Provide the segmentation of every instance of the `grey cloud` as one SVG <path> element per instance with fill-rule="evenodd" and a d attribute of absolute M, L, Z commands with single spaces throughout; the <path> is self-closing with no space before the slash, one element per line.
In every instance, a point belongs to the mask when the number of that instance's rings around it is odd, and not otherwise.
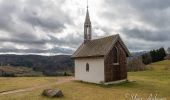
<path fill-rule="evenodd" d="M 159 0 L 106 0 L 106 2 L 102 5 L 106 6 L 106 9 L 100 15 L 106 18 L 114 23 L 114 21 L 120 21 L 124 22 L 124 25 L 121 26 L 120 33 L 124 34 L 127 38 L 132 40 L 139 39 L 139 40 L 144 41 L 142 45 L 139 43 L 130 43 L 127 41 L 129 48 L 134 50 L 136 49 L 137 50 L 152 49 L 156 47 L 160 47 L 163 46 L 167 48 L 169 44 L 170 38 L 170 1 L 168 0 L 163 0 L 165 1 Z M 138 22 L 143 24 L 143 26 L 136 26 L 138 25 L 132 23 L 131 20 Z"/>
<path fill-rule="evenodd" d="M 170 1 L 168 0 L 163 0 L 165 1 L 159 0 L 139 0 L 141 1 L 133 0 L 129 0 L 128 3 L 129 1 L 131 5 L 132 4 L 136 9 L 145 10 L 161 10 L 166 9 L 170 7 Z"/>
<path fill-rule="evenodd" d="M 131 29 L 125 28 L 122 30 L 122 33 L 126 35 L 128 38 L 132 38 L 139 39 L 147 41 L 159 42 L 168 41 L 170 40 L 170 31 L 169 31 L 162 30 L 158 31 L 144 30 L 136 28 Z"/>
<path fill-rule="evenodd" d="M 55 54 L 72 54 L 73 52 L 73 50 L 64 48 L 54 47 L 56 48 L 46 50 L 40 49 L 18 49 L 12 48 L 14 49 L 10 48 L 12 49 L 6 48 L 1 48 L 0 50 L 1 52 L 0 53 L 9 53 L 24 54 L 24 53 L 31 54 L 50 54 L 48 53 Z"/>
<path fill-rule="evenodd" d="M 138 1 L 134 0 L 132 0 L 129 2 L 132 7 L 136 10 L 136 14 L 139 16 L 140 20 L 146 22 L 144 23 L 150 24 L 158 28 L 168 28 L 170 27 L 169 25 L 170 21 L 169 17 L 170 19 L 170 1 L 168 0 L 163 0 L 165 1 L 159 0 L 142 0 Z"/>
<path fill-rule="evenodd" d="M 41 18 L 34 16 L 35 17 L 31 16 L 27 16 L 22 20 L 29 22 L 27 23 L 31 23 L 29 24 L 33 26 L 33 28 L 37 26 L 42 28 L 44 31 L 49 32 L 61 32 L 65 27 L 63 23 L 58 21 L 58 20 L 50 18 Z"/>
<path fill-rule="evenodd" d="M 159 0 L 106 0 L 106 3 L 105 1 L 104 6 L 106 6 L 106 11 L 105 9 L 103 13 L 100 14 L 103 16 L 104 16 L 109 19 L 114 21 L 119 19 L 126 20 L 133 18 L 133 20 L 139 21 L 141 22 L 145 22 L 145 24 L 148 24 L 157 28 L 169 28 L 170 19 L 170 1 L 168 0 L 163 0 L 165 1 Z"/>
<path fill-rule="evenodd" d="M 0 42 L 9 42 L 21 44 L 27 44 L 31 45 L 32 44 L 36 44 L 40 45 L 41 44 L 45 44 L 46 42 L 46 40 L 41 39 L 43 40 L 33 40 L 29 39 L 25 40 L 27 39 L 13 38 L 8 39 L 10 38 L 2 38 L 4 39 L 0 39 Z"/>
<path fill-rule="evenodd" d="M 0 21 L 0 29 L 4 31 L 9 34 L 10 37 L 14 38 L 16 37 L 17 39 L 17 37 L 24 40 L 28 38 L 32 38 L 30 39 L 36 38 L 34 34 L 33 30 L 30 26 L 25 23 L 24 23 L 19 20 L 17 20 L 18 16 L 19 15 L 17 15 L 20 9 L 21 8 L 17 5 L 20 3 L 20 0 L 16 0 L 15 2 L 11 2 L 11 0 L 3 0 L 5 1 L 1 1 L 0 6 L 0 16 L 1 14 Z M 26 25 L 23 25 L 24 24 Z"/>
<path fill-rule="evenodd" d="M 0 52 L 4 52 L 33 53 L 45 53 L 49 52 L 58 53 L 71 53 L 74 51 L 71 49 L 76 49 L 83 41 L 83 29 L 81 30 L 79 24 L 75 23 L 76 21 L 82 14 L 76 18 L 71 18 L 70 12 L 63 11 L 64 3 L 65 5 L 66 0 L 14 0 L 16 1 L 8 0 L 0 0 L 0 31 L 4 32 L 8 35 L 5 37 L 0 37 Z M 109 0 L 103 0 L 103 4 L 98 8 L 97 16 L 101 18 L 101 20 L 95 20 L 95 18 L 92 20 L 93 24 L 93 37 L 98 38 L 98 34 L 95 30 L 101 30 L 106 35 L 110 35 L 116 33 L 114 32 L 120 33 L 126 37 L 123 39 L 131 50 L 139 50 L 150 49 L 155 48 L 161 46 L 168 47 L 170 39 L 170 0 Z M 113 30 L 112 23 L 119 24 L 123 22 L 119 30 Z M 27 47 L 29 49 L 16 49 L 15 45 L 20 45 Z M 127 39 L 133 40 L 138 39 L 145 42 L 141 43 L 137 42 L 133 43 Z M 3 44 L 8 42 L 14 44 L 13 47 L 4 46 Z M 58 37 L 58 34 L 64 34 L 64 32 L 68 32 L 65 37 Z M 136 25 L 131 22 L 131 20 L 144 25 L 140 26 L 142 27 Z M 46 46 L 48 44 L 53 45 L 53 49 L 49 50 Z M 104 22 L 104 21 L 108 22 L 108 25 L 101 25 L 97 22 Z M 72 28 L 73 26 L 72 31 L 67 30 L 68 26 L 70 29 L 69 24 Z M 74 11 L 78 14 L 80 12 Z M 67 49 L 61 47 L 68 47 Z M 77 29 L 73 28 L 77 26 Z M 82 34 L 78 33 L 81 32 Z"/>
<path fill-rule="evenodd" d="M 56 4 L 52 1 L 46 0 L 24 0 L 26 1 L 19 0 L 15 0 L 14 2 L 10 0 L 1 0 L 0 5 L 0 16 L 1 14 L 0 21 L 0 31 L 4 32 L 9 36 L 7 37 L 0 37 L 0 44 L 7 43 L 11 43 L 15 45 L 23 45 L 26 47 L 31 49 L 25 50 L 19 50 L 14 47 L 16 46 L 10 48 L 6 48 L 1 45 L 0 46 L 1 48 L 5 48 L 0 50 L 0 52 L 23 52 L 27 53 L 31 52 L 35 53 L 48 52 L 40 49 L 46 49 L 45 45 L 49 43 L 55 45 L 60 45 L 68 43 L 72 44 L 69 42 L 63 42 L 66 40 L 62 39 L 57 39 L 56 37 L 54 42 L 53 38 L 49 37 L 48 34 L 58 34 L 58 32 L 62 32 L 65 28 L 65 24 L 72 24 L 72 20 L 70 20 L 70 18 L 66 13 L 61 10 L 61 7 L 65 1 L 66 0 L 58 0 Z M 37 26 L 41 31 L 48 33 L 44 35 L 50 39 L 48 39 L 39 37 L 38 33 L 36 31 Z M 59 49 L 61 48 L 53 48 L 56 50 L 56 54 L 57 52 L 61 52 L 64 51 Z M 69 53 L 67 51 L 66 49 L 65 53 Z"/>
<path fill-rule="evenodd" d="M 62 38 L 58 38 L 52 35 L 49 35 L 50 39 L 51 40 L 45 42 L 53 44 L 58 44 L 58 46 L 68 46 L 74 48 L 75 48 L 81 44 L 83 40 L 83 36 L 73 37 L 75 36 L 71 34 L 69 35 L 65 36 L 67 37 Z M 76 34 L 75 32 L 74 34 Z"/>
<path fill-rule="evenodd" d="M 37 26 L 41 28 L 45 31 L 49 32 L 53 31 L 51 32 L 60 32 L 65 28 L 64 24 L 68 23 L 72 23 L 71 20 L 67 14 L 63 12 L 60 8 L 61 8 L 62 4 L 64 1 L 59 0 L 57 5 L 55 5 L 52 1 L 50 2 L 39 0 L 28 0 L 22 11 L 21 15 L 20 13 L 20 18 L 24 21 L 28 23 L 34 27 L 36 27 Z"/>

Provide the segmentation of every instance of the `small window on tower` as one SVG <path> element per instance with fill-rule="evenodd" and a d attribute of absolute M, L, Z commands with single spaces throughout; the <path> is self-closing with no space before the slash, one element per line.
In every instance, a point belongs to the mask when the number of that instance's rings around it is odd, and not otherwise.
<path fill-rule="evenodd" d="M 86 63 L 86 72 L 89 72 L 89 65 L 90 64 Z"/>

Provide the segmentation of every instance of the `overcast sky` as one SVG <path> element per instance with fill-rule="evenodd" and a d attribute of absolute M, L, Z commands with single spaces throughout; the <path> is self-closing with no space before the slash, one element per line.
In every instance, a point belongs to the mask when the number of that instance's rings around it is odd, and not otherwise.
<path fill-rule="evenodd" d="M 0 53 L 11 53 L 26 54 L 30 53 L 43 54 L 72 54 L 76 49 L 83 41 L 83 24 L 85 19 L 86 9 L 86 0 L 0 0 Z M 130 51 L 134 51 L 149 50 L 161 47 L 165 47 L 166 48 L 170 46 L 170 0 L 89 0 L 89 9 L 92 25 L 92 34 L 93 38 L 98 38 L 115 34 L 119 34 L 129 49 Z"/>

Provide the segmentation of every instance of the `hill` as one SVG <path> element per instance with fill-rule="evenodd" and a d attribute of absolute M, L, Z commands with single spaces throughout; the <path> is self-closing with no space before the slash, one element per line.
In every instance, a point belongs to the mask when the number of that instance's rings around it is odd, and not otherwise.
<path fill-rule="evenodd" d="M 64 55 L 48 56 L 32 55 L 0 55 L 0 65 L 3 66 L 7 66 L 9 65 L 13 67 L 24 66 L 22 67 L 32 68 L 34 71 L 43 72 L 43 74 L 48 75 L 56 75 L 64 72 L 68 72 L 72 73 L 74 68 L 73 69 L 74 64 L 73 61 L 69 55 Z"/>
<path fill-rule="evenodd" d="M 20 88 L 24 88 L 22 87 L 28 86 L 30 87 L 36 84 L 47 84 L 48 82 L 49 88 L 58 88 L 63 90 L 64 94 L 64 98 L 58 99 L 59 100 L 169 100 L 170 98 L 170 94 L 169 96 L 170 90 L 170 86 L 169 88 L 170 82 L 170 63 L 169 59 L 164 61 L 157 62 L 149 65 L 147 66 L 151 69 L 145 71 L 135 72 L 129 72 L 128 74 L 128 78 L 129 82 L 124 83 L 115 85 L 109 85 L 105 86 L 87 83 L 76 81 L 65 83 L 59 84 L 55 84 L 51 85 L 50 83 L 55 83 L 56 80 L 60 79 L 60 77 L 30 77 L 29 78 L 25 77 L 21 78 L 22 77 L 14 78 L 0 78 L 0 90 L 5 90 L 3 91 L 16 87 L 15 89 Z M 33 91 L 28 92 L 24 92 L 6 95 L 0 96 L 0 100 L 12 100 L 10 99 L 18 100 L 22 100 L 26 98 L 29 100 L 51 100 L 51 98 L 47 98 L 40 95 L 45 88 L 41 88 L 32 90 Z M 17 82 L 19 84 L 14 84 Z"/>
<path fill-rule="evenodd" d="M 33 71 L 32 68 L 22 67 L 18 67 L 4 66 L 0 66 L 0 76 L 7 77 L 12 77 L 23 76 L 21 77 L 26 76 L 42 76 L 42 73 L 40 72 Z"/>

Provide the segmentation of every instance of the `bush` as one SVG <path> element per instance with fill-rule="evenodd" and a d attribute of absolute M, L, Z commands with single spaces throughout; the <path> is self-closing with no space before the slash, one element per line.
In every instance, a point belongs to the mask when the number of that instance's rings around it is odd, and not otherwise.
<path fill-rule="evenodd" d="M 141 71 L 146 70 L 145 64 L 143 64 L 142 59 L 141 57 L 136 57 L 138 58 L 134 58 L 128 61 L 127 66 L 128 71 Z"/>
<path fill-rule="evenodd" d="M 2 77 L 15 77 L 15 74 L 13 73 L 6 73 L 6 72 L 2 74 Z"/>
<path fill-rule="evenodd" d="M 67 72 L 64 72 L 64 76 L 72 76 L 72 74 Z"/>
<path fill-rule="evenodd" d="M 150 54 L 151 53 L 146 53 L 142 55 L 142 62 L 147 65 L 148 64 L 152 63 L 152 58 Z"/>

